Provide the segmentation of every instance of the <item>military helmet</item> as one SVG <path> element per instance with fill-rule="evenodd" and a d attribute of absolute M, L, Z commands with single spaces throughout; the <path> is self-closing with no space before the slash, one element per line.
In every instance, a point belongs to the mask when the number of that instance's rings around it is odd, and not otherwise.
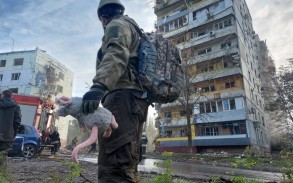
<path fill-rule="evenodd" d="M 125 8 L 121 2 L 120 0 L 100 0 L 99 6 L 98 9 L 98 13 L 100 9 L 106 5 L 111 4 L 116 4 L 121 6 L 122 10 L 125 10 Z"/>

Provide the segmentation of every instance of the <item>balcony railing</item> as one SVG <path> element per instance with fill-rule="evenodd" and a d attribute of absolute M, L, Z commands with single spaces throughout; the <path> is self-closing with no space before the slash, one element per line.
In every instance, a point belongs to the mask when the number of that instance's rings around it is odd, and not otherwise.
<path fill-rule="evenodd" d="M 218 58 L 220 58 L 224 56 L 228 56 L 235 53 L 238 53 L 238 49 L 239 50 L 236 46 L 232 46 L 228 49 L 224 49 L 212 51 L 209 53 L 201 55 L 198 55 L 194 57 L 189 58 L 188 63 L 189 64 L 195 64 L 206 61 L 212 60 Z"/>
<path fill-rule="evenodd" d="M 197 77 L 193 78 L 191 81 L 191 83 L 195 83 L 200 82 L 207 80 L 218 78 L 234 75 L 238 74 L 242 74 L 241 68 L 239 67 L 230 67 L 232 68 L 221 69 L 223 70 L 218 70 L 210 72 L 197 75 Z"/>
<path fill-rule="evenodd" d="M 168 8 L 172 6 L 173 5 L 178 4 L 178 6 L 184 3 L 186 3 L 182 0 L 157 0 L 156 3 L 156 5 L 154 9 L 155 14 L 157 14 L 162 10 L 166 8 Z"/>

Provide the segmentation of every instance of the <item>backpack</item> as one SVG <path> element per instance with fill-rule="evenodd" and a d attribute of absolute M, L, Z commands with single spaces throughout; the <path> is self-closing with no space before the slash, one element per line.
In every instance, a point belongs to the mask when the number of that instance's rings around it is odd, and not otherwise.
<path fill-rule="evenodd" d="M 181 93 L 183 87 L 184 79 L 183 69 L 182 69 L 180 53 L 179 49 L 171 43 L 168 39 L 164 38 L 161 33 L 146 33 L 142 30 L 136 25 L 129 20 L 125 19 L 133 25 L 140 36 L 140 42 L 138 60 L 138 76 L 137 74 L 138 81 L 144 91 L 143 98 L 147 98 L 148 101 L 152 103 L 169 103 L 173 102 L 178 99 Z"/>

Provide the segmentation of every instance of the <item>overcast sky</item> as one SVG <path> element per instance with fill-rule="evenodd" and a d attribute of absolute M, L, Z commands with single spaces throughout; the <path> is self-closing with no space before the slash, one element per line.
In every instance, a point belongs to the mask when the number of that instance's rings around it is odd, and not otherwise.
<path fill-rule="evenodd" d="M 91 84 L 95 71 L 94 69 L 96 53 L 101 44 L 101 38 L 103 34 L 102 28 L 96 14 L 96 9 L 100 0 L 0 0 L 0 52 L 5 52 L 27 50 L 31 50 L 38 47 L 68 67 L 75 74 L 74 81 L 73 96 L 82 96 L 88 89 L 86 83 Z M 262 40 L 266 40 L 269 49 L 278 66 L 285 62 L 285 58 L 293 58 L 293 53 L 291 47 L 293 43 L 293 4 L 293 0 L 246 0 L 252 16 L 254 28 Z M 157 18 L 154 14 L 152 0 L 122 0 L 126 8 L 126 14 L 135 19 L 140 26 L 146 31 L 150 31 L 154 29 L 154 22 Z"/>

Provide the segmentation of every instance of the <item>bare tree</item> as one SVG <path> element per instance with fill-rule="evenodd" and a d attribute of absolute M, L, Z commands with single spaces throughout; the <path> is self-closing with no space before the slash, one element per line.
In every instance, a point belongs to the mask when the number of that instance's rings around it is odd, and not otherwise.
<path fill-rule="evenodd" d="M 286 125 L 287 130 L 291 129 L 292 131 L 293 115 L 293 65 L 292 63 L 293 59 L 289 59 L 289 65 L 285 66 L 281 66 L 278 73 L 274 78 L 273 76 L 273 81 L 276 95 L 273 100 L 266 105 L 266 110 L 271 111 L 278 112 L 276 117 L 280 119 L 286 119 L 284 120 L 289 122 Z M 288 129 L 288 127 L 292 127 L 290 128 Z"/>
<path fill-rule="evenodd" d="M 192 131 L 191 126 L 192 122 L 192 118 L 196 116 L 193 115 L 194 108 L 198 106 L 194 104 L 199 103 L 199 100 L 205 97 L 205 91 L 198 85 L 200 81 L 205 81 L 214 77 L 216 72 L 211 72 L 201 73 L 199 66 L 196 66 L 195 60 L 190 59 L 190 56 L 182 59 L 182 65 L 184 76 L 184 82 L 182 92 L 179 98 L 174 102 L 168 105 L 161 110 L 161 107 L 159 107 L 158 113 L 166 112 L 173 108 L 172 110 L 181 109 L 180 116 L 186 119 L 186 135 L 188 139 L 188 153 L 193 153 L 192 138 Z M 165 114 L 165 119 L 162 125 L 163 127 L 163 133 L 165 133 L 164 125 L 166 125 L 167 121 L 171 121 L 171 119 L 175 117 L 176 114 L 170 112 L 166 116 Z M 198 118 L 205 118 L 207 114 L 201 114 L 195 117 Z M 201 64 L 201 67 L 208 67 L 208 63 L 204 64 Z M 191 50 L 187 50 L 187 54 L 191 54 Z"/>

